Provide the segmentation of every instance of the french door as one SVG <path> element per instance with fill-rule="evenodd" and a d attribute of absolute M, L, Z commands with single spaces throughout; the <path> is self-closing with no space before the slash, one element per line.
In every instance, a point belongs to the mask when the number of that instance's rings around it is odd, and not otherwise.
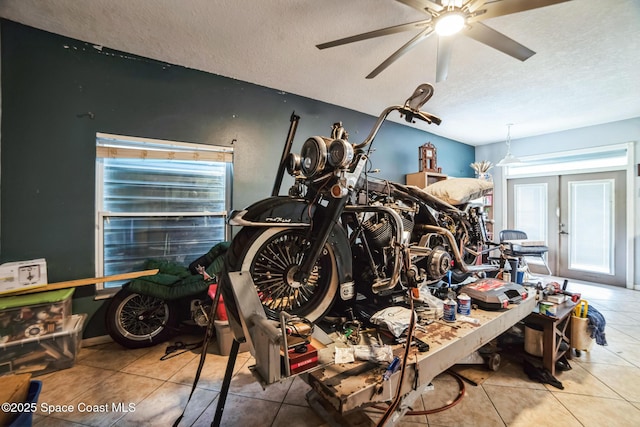
<path fill-rule="evenodd" d="M 619 286 L 626 286 L 626 183 L 624 171 L 604 172 L 515 179 L 508 180 L 508 227 L 523 230 L 534 240 L 544 240 L 549 247 L 548 262 L 555 276 Z"/>

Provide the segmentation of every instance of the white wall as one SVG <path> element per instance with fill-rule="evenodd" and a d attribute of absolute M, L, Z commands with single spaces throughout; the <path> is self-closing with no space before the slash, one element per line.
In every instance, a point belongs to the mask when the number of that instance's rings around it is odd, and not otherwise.
<path fill-rule="evenodd" d="M 511 153 L 517 157 L 558 152 L 611 145 L 631 142 L 635 142 L 635 154 L 634 169 L 635 175 L 634 184 L 635 212 L 635 228 L 633 233 L 635 250 L 635 270 L 634 287 L 640 290 L 640 178 L 637 173 L 640 162 L 640 117 L 631 119 L 533 137 L 517 139 L 517 123 L 512 128 Z M 499 230 L 505 228 L 507 220 L 503 216 L 503 200 L 502 169 L 493 167 L 492 171 L 494 180 L 494 230 Z M 476 161 L 488 160 L 496 164 L 506 153 L 507 146 L 504 142 L 475 147 Z"/>

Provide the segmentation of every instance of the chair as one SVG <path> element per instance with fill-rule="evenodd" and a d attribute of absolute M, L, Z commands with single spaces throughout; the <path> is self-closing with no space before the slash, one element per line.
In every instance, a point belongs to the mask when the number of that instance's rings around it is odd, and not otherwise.
<path fill-rule="evenodd" d="M 506 256 L 521 259 L 523 265 L 526 265 L 526 257 L 532 257 L 539 258 L 550 276 L 552 273 L 545 258 L 545 254 L 548 252 L 549 248 L 541 242 L 528 240 L 528 236 L 524 231 L 516 230 L 502 230 L 499 234 L 501 244 L 506 244 L 504 252 Z"/>

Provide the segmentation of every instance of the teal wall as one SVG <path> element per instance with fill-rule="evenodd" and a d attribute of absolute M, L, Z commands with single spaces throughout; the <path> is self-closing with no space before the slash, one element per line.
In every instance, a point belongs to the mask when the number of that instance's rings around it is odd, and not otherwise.
<path fill-rule="evenodd" d="M 292 111 L 302 117 L 293 148 L 297 152 L 308 135 L 328 135 L 332 123 L 341 121 L 350 133 L 352 142 L 360 142 L 369 132 L 376 118 L 358 112 L 269 88 L 106 49 L 97 49 L 90 44 L 1 20 L 2 80 L 0 262 L 46 257 L 50 282 L 94 277 L 95 132 L 228 146 L 235 140 L 233 208 L 241 208 L 270 194 Z M 470 176 L 475 154 L 473 147 L 395 123 L 387 123 L 382 128 L 372 160 L 374 168 L 381 169 L 380 177 L 398 181 L 404 181 L 404 175 L 418 170 L 418 147 L 430 140 L 438 149 L 438 163 L 448 175 Z M 76 289 L 73 311 L 90 314 L 84 337 L 103 335 L 103 301 L 93 301 L 93 286 Z M 399 93 L 397 104 L 411 94 Z"/>

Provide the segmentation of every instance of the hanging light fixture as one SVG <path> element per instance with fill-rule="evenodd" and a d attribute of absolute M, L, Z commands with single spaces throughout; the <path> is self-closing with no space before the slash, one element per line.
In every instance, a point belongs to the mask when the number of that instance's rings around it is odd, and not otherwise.
<path fill-rule="evenodd" d="M 507 166 L 515 164 L 521 163 L 521 160 L 513 156 L 510 151 L 511 139 L 510 131 L 512 124 L 508 124 L 508 130 L 506 142 L 507 148 L 507 153 L 504 158 L 497 163 L 496 166 L 501 167 Z"/>
<path fill-rule="evenodd" d="M 435 31 L 441 36 L 449 36 L 457 33 L 464 28 L 466 21 L 465 14 L 461 11 L 462 4 L 462 0 L 445 0 L 441 3 L 446 9 L 446 11 L 436 18 Z"/>

